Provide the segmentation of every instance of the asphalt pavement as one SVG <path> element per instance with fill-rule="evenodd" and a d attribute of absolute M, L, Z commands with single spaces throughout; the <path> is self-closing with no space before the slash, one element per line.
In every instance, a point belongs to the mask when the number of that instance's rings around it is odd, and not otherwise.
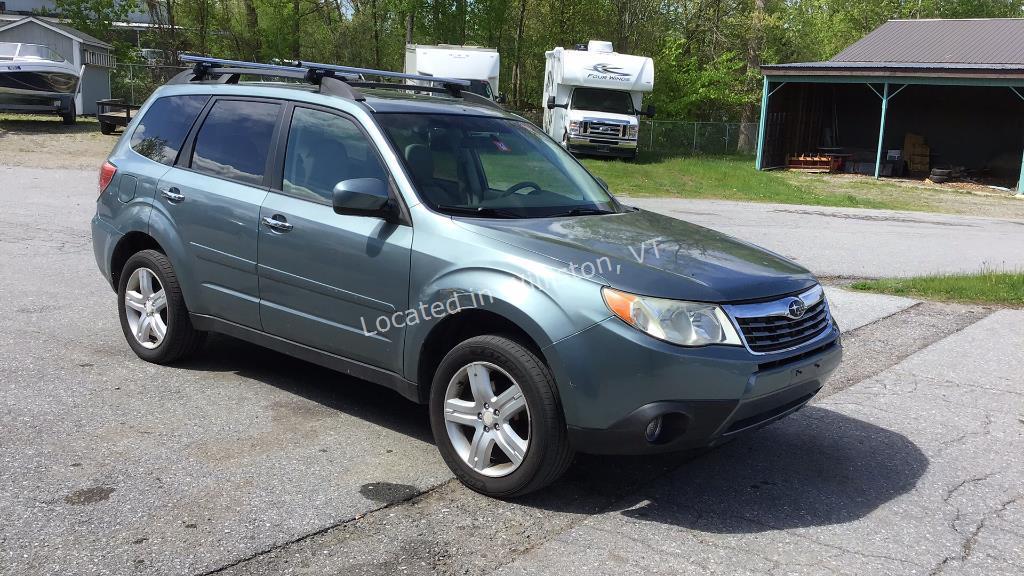
<path fill-rule="evenodd" d="M 871 278 L 949 273 L 974 273 L 986 269 L 1024 270 L 1024 221 L 896 211 L 733 202 L 729 201 L 637 198 L 626 200 L 629 204 L 713 228 L 772 250 L 794 260 L 822 277 Z"/>
<path fill-rule="evenodd" d="M 0 450 L 0 574 L 489 574 L 772 573 L 1019 574 L 1024 570 L 1024 391 L 1021 386 L 1024 311 L 945 305 L 828 289 L 834 312 L 847 334 L 845 364 L 815 404 L 772 426 L 713 451 L 646 458 L 579 457 L 564 479 L 545 491 L 511 503 L 482 498 L 455 482 L 432 446 L 426 411 L 388 391 L 229 338 L 213 337 L 196 360 L 172 367 L 150 366 L 131 354 L 118 328 L 115 296 L 96 271 L 88 231 L 95 198 L 95 172 L 0 168 Z M 881 266 L 865 271 L 858 255 L 907 227 L 931 231 L 934 226 L 880 219 L 852 220 L 749 207 L 744 226 L 710 214 L 742 215 L 742 206 L 710 206 L 686 218 L 741 236 L 769 228 L 778 252 L 797 255 L 817 273 L 833 276 L 885 275 Z M 800 234 L 787 246 L 784 231 L 771 231 L 771 213 L 808 235 L 819 219 L 893 228 L 884 234 L 844 232 L 842 238 L 869 244 L 861 248 L 807 244 Z M 935 226 L 953 235 L 962 229 L 1020 244 L 1024 231 L 1014 222 L 961 219 L 970 226 Z M 971 256 L 954 252 L 945 258 L 960 266 Z M 900 214 L 901 219 L 929 220 L 932 215 Z M 901 254 L 925 242 L 883 252 Z"/>

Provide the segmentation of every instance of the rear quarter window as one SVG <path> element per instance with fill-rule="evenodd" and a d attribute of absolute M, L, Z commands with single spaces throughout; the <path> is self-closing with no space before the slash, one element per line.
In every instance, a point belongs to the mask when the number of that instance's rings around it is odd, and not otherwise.
<path fill-rule="evenodd" d="M 272 139 L 281 106 L 275 103 L 254 101 L 217 100 L 210 110 L 196 136 L 191 165 L 192 169 L 213 176 L 253 185 L 262 185 Z"/>
<path fill-rule="evenodd" d="M 169 165 L 173 164 L 188 133 L 200 113 L 210 99 L 210 95 L 184 95 L 161 97 L 152 103 L 132 135 L 130 146 L 136 152 L 154 161 Z"/>

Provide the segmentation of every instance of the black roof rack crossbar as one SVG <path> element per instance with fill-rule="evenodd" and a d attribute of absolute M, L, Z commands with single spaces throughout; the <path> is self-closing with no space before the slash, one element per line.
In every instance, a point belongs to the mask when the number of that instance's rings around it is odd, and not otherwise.
<path fill-rule="evenodd" d="M 464 87 L 470 86 L 470 82 L 466 80 L 425 75 L 412 74 L 364 68 L 352 67 L 327 64 L 303 61 L 295 61 L 294 64 L 300 67 L 328 70 L 350 74 L 364 76 L 376 76 L 384 78 L 389 78 L 429 82 L 434 82 L 444 85 Z"/>
<path fill-rule="evenodd" d="M 359 88 L 388 88 L 402 90 L 410 90 L 422 92 L 426 92 L 444 94 L 448 94 L 450 91 L 445 88 L 434 86 L 430 86 L 401 83 L 385 82 L 358 80 L 348 82 L 351 86 Z"/>
<path fill-rule="evenodd" d="M 265 72 L 269 75 L 285 75 L 282 73 L 301 71 L 305 73 L 312 72 L 312 76 L 306 78 L 315 83 L 317 79 L 326 76 L 338 77 L 338 74 L 358 77 L 371 76 L 436 83 L 441 84 L 448 91 L 457 96 L 461 88 L 471 85 L 467 80 L 400 73 L 396 72 L 301 61 L 296 61 L 273 64 L 239 61 L 184 54 L 180 56 L 180 61 L 194 64 L 193 71 L 197 79 L 202 79 L 209 75 L 222 74 L 224 68 L 233 68 Z"/>
<path fill-rule="evenodd" d="M 232 84 L 237 83 L 242 75 L 294 78 L 319 86 L 321 92 L 359 101 L 366 100 L 355 87 L 400 89 L 439 93 L 445 93 L 496 109 L 503 110 L 501 106 L 489 99 L 464 89 L 471 85 L 469 81 L 460 79 L 413 74 L 301 61 L 289 61 L 277 63 L 259 63 L 183 54 L 179 60 L 193 64 L 192 70 L 183 72 L 174 77 L 170 83 L 183 83 L 201 81 L 213 81 Z M 366 81 L 363 76 L 374 76 L 427 83 L 420 84 Z"/>

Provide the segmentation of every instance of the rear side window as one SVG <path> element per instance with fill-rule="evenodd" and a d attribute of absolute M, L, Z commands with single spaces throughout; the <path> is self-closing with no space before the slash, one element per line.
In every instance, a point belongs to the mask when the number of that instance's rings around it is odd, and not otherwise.
<path fill-rule="evenodd" d="M 211 97 L 207 95 L 186 95 L 184 96 L 168 96 L 157 99 L 149 108 L 132 135 L 130 145 L 133 150 L 143 156 L 167 165 L 173 164 L 184 140 L 196 119 Z"/>
<path fill-rule="evenodd" d="M 220 100 L 213 105 L 197 135 L 191 166 L 195 170 L 215 176 L 253 185 L 262 185 L 268 155 L 280 108 L 279 104 L 265 102 Z"/>

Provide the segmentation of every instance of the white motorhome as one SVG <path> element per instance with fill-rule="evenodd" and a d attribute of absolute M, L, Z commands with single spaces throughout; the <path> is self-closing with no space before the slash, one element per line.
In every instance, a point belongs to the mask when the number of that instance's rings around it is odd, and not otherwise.
<path fill-rule="evenodd" d="M 545 53 L 544 106 L 543 128 L 546 132 L 570 151 L 576 153 L 636 158 L 639 124 L 638 115 L 654 116 L 653 104 L 641 111 L 643 94 L 653 90 L 654 67 L 652 58 L 615 53 L 611 42 L 591 41 L 585 47 L 569 50 L 559 47 Z"/>
<path fill-rule="evenodd" d="M 450 45 L 444 44 L 434 46 L 406 44 L 405 73 L 432 76 L 439 76 L 471 81 L 470 91 L 496 101 L 500 98 L 499 86 L 500 56 L 496 49 L 473 46 Z"/>

